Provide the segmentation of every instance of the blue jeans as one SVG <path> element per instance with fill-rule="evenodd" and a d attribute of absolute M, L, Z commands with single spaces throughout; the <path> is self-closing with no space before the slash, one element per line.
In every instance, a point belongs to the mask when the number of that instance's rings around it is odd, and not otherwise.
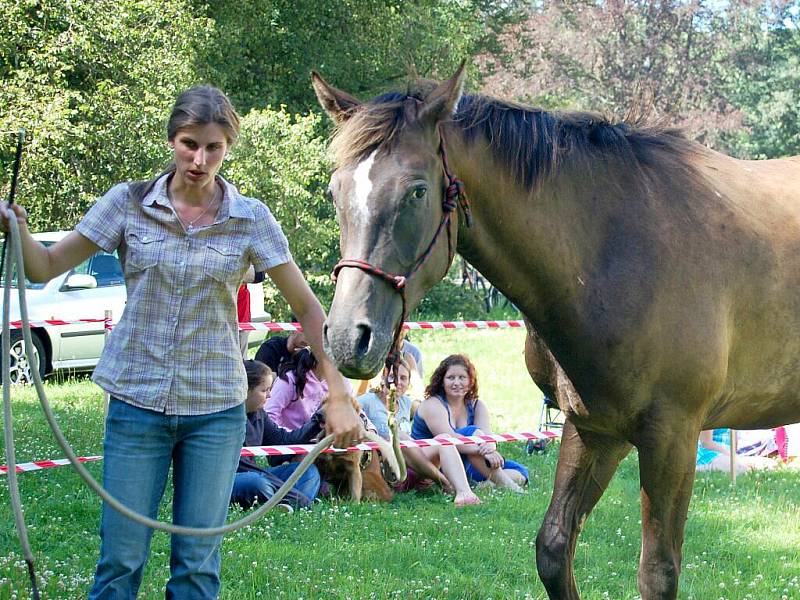
<path fill-rule="evenodd" d="M 169 415 L 135 407 L 112 397 L 109 405 L 104 446 L 104 488 L 128 507 L 144 515 L 156 518 L 159 504 L 165 490 L 171 463 L 173 468 L 173 522 L 181 525 L 199 527 L 219 526 L 225 523 L 230 494 L 245 432 L 245 409 L 243 404 L 224 411 L 206 415 L 184 416 Z M 128 600 L 136 597 L 149 551 L 152 530 L 124 517 L 104 503 L 100 530 L 101 549 L 93 586 L 89 595 L 90 600 Z M 203 537 L 173 535 L 171 539 L 170 579 L 166 591 L 167 599 L 216 599 L 220 586 L 220 554 L 221 536 Z"/>
<path fill-rule="evenodd" d="M 278 488 L 275 483 L 256 470 L 236 473 L 230 502 L 239 504 L 245 508 L 249 508 L 255 503 L 263 503 L 269 500 L 274 495 Z M 304 494 L 309 500 L 313 501 L 318 493 L 321 483 L 321 478 L 317 467 L 312 464 L 301 476 L 292 488 Z M 288 479 L 300 464 L 295 462 L 265 469 L 283 481 Z"/>

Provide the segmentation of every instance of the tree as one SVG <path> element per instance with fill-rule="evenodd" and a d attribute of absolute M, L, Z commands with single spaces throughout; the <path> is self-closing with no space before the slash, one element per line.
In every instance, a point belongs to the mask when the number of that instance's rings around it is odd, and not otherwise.
<path fill-rule="evenodd" d="M 95 198 L 120 180 L 145 178 L 167 159 L 165 126 L 169 110 L 179 90 L 195 82 L 196 49 L 203 46 L 211 34 L 211 24 L 205 17 L 196 17 L 189 5 L 177 0 L 76 0 L 53 3 L 0 0 L 0 79 L 0 131 L 14 131 L 24 126 L 29 132 L 20 179 L 20 199 L 26 204 L 33 229 L 71 228 Z M 10 163 L 14 136 L 2 135 L 0 154 L 5 165 Z"/>
<path fill-rule="evenodd" d="M 486 0 L 417 0 L 410 2 L 379 0 L 323 0 L 316 2 L 297 2 L 293 0 L 218 0 L 201 6 L 216 23 L 214 42 L 208 46 L 200 63 L 203 76 L 230 92 L 237 106 L 244 112 L 253 107 L 286 105 L 291 111 L 300 112 L 319 109 L 310 84 L 310 71 L 315 68 L 328 80 L 358 96 L 368 96 L 394 85 L 403 85 L 410 66 L 425 76 L 449 74 L 461 60 L 494 47 L 495 35 L 509 19 L 512 12 L 503 4 Z"/>
<path fill-rule="evenodd" d="M 632 106 L 649 113 L 650 118 L 681 126 L 698 140 L 722 150 L 743 156 L 750 156 L 758 145 L 748 141 L 750 129 L 760 137 L 775 138 L 776 129 L 764 122 L 762 115 L 780 113 L 779 122 L 796 121 L 797 112 L 790 109 L 797 83 L 797 27 L 788 28 L 783 21 L 795 13 L 798 2 L 745 0 L 728 5 L 700 0 L 666 0 L 658 3 L 644 0 L 615 0 L 609 1 L 573 0 L 535 4 L 527 9 L 527 19 L 509 30 L 501 40 L 506 50 L 499 58 L 484 56 L 482 63 L 488 74 L 486 89 L 491 93 L 514 96 L 550 108 L 571 107 L 596 110 L 621 117 Z M 777 156 L 791 149 L 778 143 L 771 151 L 760 146 L 762 154 Z"/>
<path fill-rule="evenodd" d="M 735 150 L 738 155 L 749 158 L 770 158 L 800 154 L 800 97 L 797 92 L 800 87 L 800 2 L 789 2 L 772 9 L 766 4 L 757 5 L 750 13 L 739 17 L 740 21 L 747 17 L 759 25 L 748 27 L 753 33 L 745 37 L 732 54 L 733 58 L 726 82 L 730 97 L 742 109 L 744 128 L 728 132 L 723 136 L 725 145 Z"/>
<path fill-rule="evenodd" d="M 321 118 L 320 114 L 292 115 L 282 106 L 278 111 L 271 108 L 250 111 L 242 120 L 240 138 L 232 150 L 229 163 L 225 168 L 225 172 L 244 194 L 264 201 L 281 225 L 289 240 L 292 254 L 314 289 L 324 300 L 332 296 L 333 288 L 329 275 L 338 257 L 338 232 L 333 205 L 325 196 L 330 166 L 326 153 L 326 140 L 319 134 Z M 282 302 L 269 302 L 278 292 L 273 289 L 267 289 L 268 302 L 274 316 L 287 317 L 277 308 Z"/>

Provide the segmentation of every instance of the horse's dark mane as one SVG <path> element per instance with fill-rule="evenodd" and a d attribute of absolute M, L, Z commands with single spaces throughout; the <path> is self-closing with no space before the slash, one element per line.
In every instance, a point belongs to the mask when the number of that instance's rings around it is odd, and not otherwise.
<path fill-rule="evenodd" d="M 598 158 L 613 159 L 640 173 L 644 167 L 668 158 L 673 165 L 690 168 L 686 160 L 694 148 L 680 130 L 650 123 L 641 118 L 615 121 L 595 113 L 572 111 L 548 111 L 476 94 L 462 96 L 453 120 L 461 125 L 467 142 L 481 138 L 488 140 L 492 154 L 503 164 L 511 166 L 515 179 L 530 189 L 543 179 L 555 174 L 564 163 L 586 162 Z M 391 146 L 397 134 L 408 119 L 408 106 L 411 99 L 423 100 L 431 88 L 431 82 L 423 82 L 406 93 L 390 92 L 361 105 L 350 118 L 342 123 L 334 136 L 331 147 L 338 165 L 359 161 L 380 145 Z"/>
<path fill-rule="evenodd" d="M 587 164 L 600 158 L 613 161 L 637 172 L 659 158 L 669 157 L 681 163 L 693 147 L 680 130 L 647 123 L 645 119 L 615 121 L 596 113 L 573 111 L 547 111 L 478 95 L 466 95 L 461 100 L 454 120 L 462 126 L 467 142 L 480 138 L 488 140 L 492 154 L 504 164 L 511 166 L 517 181 L 531 189 L 542 179 L 553 176 L 565 162 Z"/>

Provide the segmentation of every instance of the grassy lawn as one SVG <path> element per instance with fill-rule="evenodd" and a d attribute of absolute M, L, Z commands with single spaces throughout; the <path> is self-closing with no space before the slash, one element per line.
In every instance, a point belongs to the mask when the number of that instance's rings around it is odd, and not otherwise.
<path fill-rule="evenodd" d="M 271 514 L 254 526 L 227 536 L 223 545 L 223 599 L 296 598 L 364 599 L 373 598 L 465 599 L 547 598 L 534 569 L 534 540 L 549 499 L 558 449 L 541 456 L 526 456 L 523 444 L 504 444 L 503 452 L 531 468 L 531 487 L 525 496 L 481 490 L 482 506 L 455 509 L 446 498 L 432 491 L 398 496 L 392 504 L 350 504 L 327 500 L 294 515 Z M 724 474 L 699 474 L 688 519 L 680 599 L 800 599 L 800 472 L 785 470 L 741 476 L 733 488 Z M 99 503 L 68 466 L 20 475 L 20 484 L 44 599 L 86 598 L 98 552 Z M 635 599 L 640 536 L 637 456 L 629 456 L 589 520 L 577 546 L 575 571 L 584 599 Z M 535 429 L 542 396 L 525 375 L 522 354 L 522 331 L 474 331 L 470 332 L 414 332 L 413 339 L 423 350 L 428 375 L 446 354 L 463 350 L 474 359 L 481 377 L 481 396 L 491 407 L 497 432 Z M 61 424 L 79 455 L 102 454 L 102 395 L 87 379 L 47 384 Z M 14 411 L 18 461 L 60 457 L 31 390 L 14 389 Z M 27 578 L 13 527 L 6 483 L 0 485 L 0 599 L 29 598 Z M 169 537 L 156 531 L 140 598 L 161 599 L 168 574 Z M 98 477 L 101 463 L 86 465 Z M 166 503 L 161 518 L 171 518 Z M 242 514 L 232 510 L 232 520 Z"/>

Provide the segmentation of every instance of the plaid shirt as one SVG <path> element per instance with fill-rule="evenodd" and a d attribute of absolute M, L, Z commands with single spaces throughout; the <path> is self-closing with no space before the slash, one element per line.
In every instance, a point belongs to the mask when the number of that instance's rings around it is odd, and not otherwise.
<path fill-rule="evenodd" d="M 93 381 L 112 395 L 132 405 L 173 415 L 198 415 L 221 411 L 243 403 L 247 393 L 247 384 L 238 339 L 236 292 L 250 263 L 260 272 L 292 260 L 285 235 L 267 207 L 257 200 L 241 196 L 234 186 L 223 180 L 224 198 L 213 225 L 186 231 L 178 219 L 166 194 L 167 174 L 159 179 L 140 203 L 130 197 L 128 183 L 115 186 L 93 206 L 75 229 L 108 253 L 117 249 L 127 285 L 127 305 L 94 371 Z"/>

